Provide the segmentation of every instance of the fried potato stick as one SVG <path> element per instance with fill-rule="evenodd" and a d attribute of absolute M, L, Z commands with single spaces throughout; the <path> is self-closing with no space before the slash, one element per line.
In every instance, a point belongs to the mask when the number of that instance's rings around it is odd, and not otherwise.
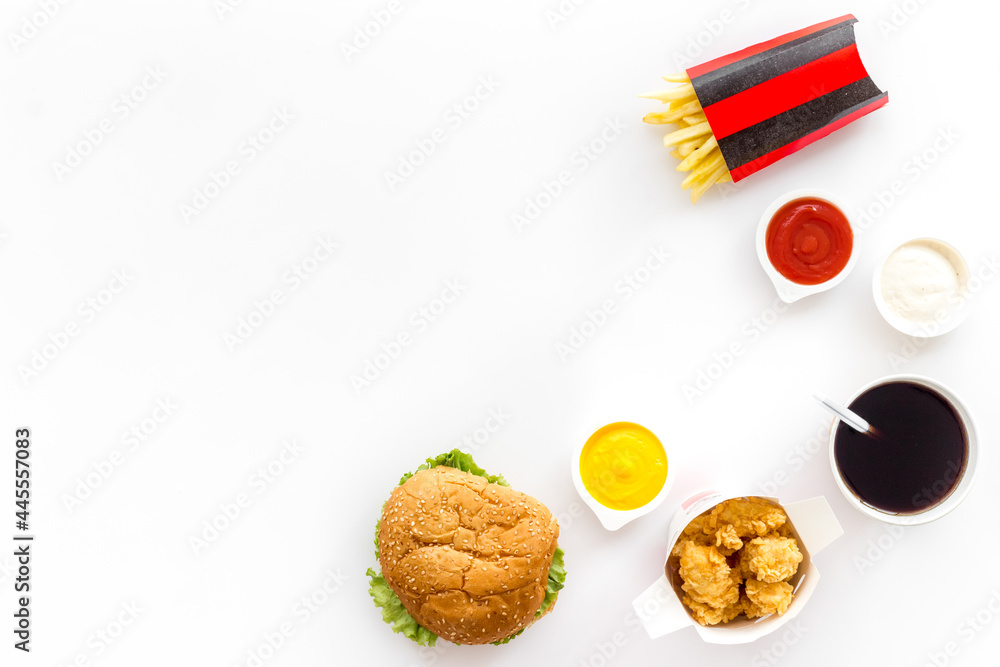
<path fill-rule="evenodd" d="M 688 76 L 684 72 L 662 77 L 666 82 L 680 84 L 671 89 L 655 91 L 641 95 L 640 97 L 659 100 L 668 106 L 665 111 L 647 113 L 643 119 L 644 123 L 658 125 L 675 124 L 679 128 L 665 135 L 663 142 L 666 148 L 673 148 L 669 155 L 681 161 L 676 170 L 690 172 L 681 185 L 682 189 L 689 190 L 692 203 L 696 203 L 715 183 L 732 182 L 732 177 L 726 165 L 720 149 Z"/>

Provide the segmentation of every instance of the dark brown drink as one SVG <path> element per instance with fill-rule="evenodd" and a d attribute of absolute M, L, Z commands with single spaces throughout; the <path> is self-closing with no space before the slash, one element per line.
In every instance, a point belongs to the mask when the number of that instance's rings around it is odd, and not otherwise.
<path fill-rule="evenodd" d="M 918 513 L 939 504 L 955 489 L 965 470 L 968 457 L 968 436 L 958 414 L 945 398 L 927 386 L 905 381 L 896 381 L 873 387 L 862 394 L 848 407 L 880 431 L 881 439 L 860 433 L 843 423 L 838 424 L 834 446 L 836 464 L 846 484 L 863 503 L 885 512 L 901 514 Z"/>

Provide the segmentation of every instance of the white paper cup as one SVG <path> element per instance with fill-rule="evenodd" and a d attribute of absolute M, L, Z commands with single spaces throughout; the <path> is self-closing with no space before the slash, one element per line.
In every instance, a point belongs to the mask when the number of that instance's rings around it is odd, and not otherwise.
<path fill-rule="evenodd" d="M 691 497 L 682 504 L 669 525 L 667 551 L 664 568 L 660 577 L 633 601 L 633 608 L 650 637 L 654 639 L 687 627 L 693 627 L 704 641 L 715 644 L 740 644 L 752 642 L 775 631 L 794 618 L 802 611 L 814 592 L 820 577 L 819 572 L 812 558 L 844 532 L 825 498 L 819 497 L 785 505 L 774 498 L 752 494 L 736 495 L 705 491 Z M 723 501 L 733 498 L 750 496 L 764 498 L 783 507 L 804 558 L 790 582 L 794 588 L 794 596 L 786 612 L 782 615 L 772 614 L 756 619 L 739 618 L 716 626 L 700 626 L 683 603 L 679 581 L 670 574 L 670 552 L 691 520 Z"/>
<path fill-rule="evenodd" d="M 970 491 L 973 484 L 978 464 L 978 439 L 974 421 L 967 407 L 953 391 L 935 380 L 923 376 L 902 374 L 883 377 L 862 387 L 846 402 L 848 406 L 862 394 L 875 387 L 895 382 L 907 382 L 923 386 L 937 393 L 953 408 L 964 428 L 967 439 L 967 453 L 965 465 L 959 473 L 959 479 L 950 493 L 938 503 L 922 511 L 904 514 L 889 512 L 865 503 L 849 486 L 841 474 L 835 458 L 835 442 L 840 419 L 834 417 L 829 438 L 829 460 L 836 484 L 851 505 L 868 516 L 890 524 L 903 525 L 917 525 L 927 523 L 946 515 L 960 505 Z"/>

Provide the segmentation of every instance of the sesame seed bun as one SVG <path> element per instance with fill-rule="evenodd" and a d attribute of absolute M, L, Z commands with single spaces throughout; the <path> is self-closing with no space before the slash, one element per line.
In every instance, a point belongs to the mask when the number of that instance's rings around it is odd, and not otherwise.
<path fill-rule="evenodd" d="M 482 644 L 495 642 L 515 634 L 533 622 L 545 596 L 549 568 L 557 546 L 558 524 L 551 512 L 536 499 L 501 485 L 488 483 L 485 478 L 445 466 L 439 466 L 417 473 L 393 491 L 385 505 L 378 534 L 381 569 L 386 581 L 412 617 L 422 626 L 443 638 L 458 644 Z"/>

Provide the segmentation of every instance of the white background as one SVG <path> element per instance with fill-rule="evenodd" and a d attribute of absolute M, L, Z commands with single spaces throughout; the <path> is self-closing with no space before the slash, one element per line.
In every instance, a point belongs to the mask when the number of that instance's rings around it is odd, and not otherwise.
<path fill-rule="evenodd" d="M 957 244 L 977 271 L 1000 250 L 995 204 L 996 7 L 984 2 L 960 11 L 947 3 L 739 2 L 587 2 L 558 16 L 558 3 L 404 2 L 363 49 L 344 51 L 387 2 L 244 1 L 228 12 L 209 0 L 63 2 L 45 19 L 39 1 L 10 0 L 0 14 L 0 111 L 3 131 L 0 284 L 3 479 L 11 480 L 15 427 L 33 430 L 33 653 L 12 650 L 12 547 L 1 550 L 3 665 L 246 665 L 284 622 L 292 631 L 275 653 L 264 648 L 265 665 L 753 664 L 925 664 L 984 664 L 1000 640 L 998 570 L 996 332 L 1000 326 L 997 280 L 982 282 L 963 327 L 917 348 L 882 321 L 872 302 L 870 280 L 879 257 L 903 240 L 928 233 Z M 504 413 L 504 425 L 475 446 L 477 462 L 545 502 L 560 517 L 569 578 L 554 613 L 508 646 L 419 649 L 384 626 L 368 595 L 364 569 L 375 564 L 371 541 L 379 507 L 401 474 L 483 428 L 492 410 Z M 862 54 L 876 83 L 891 93 L 888 106 L 735 186 L 717 189 L 691 207 L 657 128 L 640 122 L 657 104 L 635 94 L 660 87 L 660 75 L 853 10 Z M 777 478 L 783 501 L 826 495 L 847 532 L 815 559 L 823 578 L 793 633 L 742 646 L 707 646 L 691 628 L 653 642 L 636 626 L 629 603 L 661 571 L 668 521 L 682 499 L 711 486 L 760 493 Z M 810 393 L 845 399 L 866 382 L 893 372 L 925 373 L 953 387 L 975 412 L 983 448 L 978 483 L 963 506 L 937 523 L 896 533 L 850 508 L 835 488 L 820 435 L 829 423 Z M 776 314 L 774 293 L 753 252 L 756 221 L 769 202 L 791 188 L 830 189 L 867 217 L 855 270 L 841 286 Z M 621 418 L 654 430 L 668 447 L 675 488 L 659 510 L 615 533 L 605 532 L 571 487 L 569 453 L 599 425 Z M 617 310 L 578 351 L 563 360 L 556 348 L 607 298 Z M 564 169 L 573 181 L 519 233 L 511 219 Z M 439 127 L 445 140 L 394 190 L 385 178 Z M 615 286 L 661 246 L 672 258 L 629 297 Z M 401 333 L 412 340 L 360 393 L 350 382 Z M 250 501 L 215 539 L 197 551 L 190 540 L 242 494 Z M 240 171 L 197 215 L 181 213 L 231 160 Z M 340 246 L 298 287 L 285 275 L 316 251 L 318 238 Z M 277 109 L 294 117 L 251 161 L 246 140 L 267 127 Z M 269 484 L 254 476 L 293 439 L 302 450 Z M 465 288 L 428 327 L 417 323 L 451 279 Z M 14 532 L 11 484 L 4 482 L 1 536 L 6 545 Z M 719 379 L 691 401 L 682 389 L 710 369 Z M 710 366 L 735 342 L 744 349 L 721 374 Z M 226 341 L 244 319 L 262 324 L 236 346 Z M 276 289 L 283 298 L 269 318 L 252 313 Z M 460 124 L 451 108 L 478 91 L 481 97 Z M 56 166 L 81 146 L 88 154 L 68 173 Z M 142 610 L 121 633 L 116 620 L 130 603 Z M 105 118 L 112 127 L 91 151 L 85 143 Z M 608 122 L 624 128 L 608 144 L 596 141 Z M 323 602 L 304 614 L 299 599 L 313 595 Z M 159 399 L 177 405 L 169 416 L 155 410 Z M 594 141 L 595 160 L 579 152 Z"/>

